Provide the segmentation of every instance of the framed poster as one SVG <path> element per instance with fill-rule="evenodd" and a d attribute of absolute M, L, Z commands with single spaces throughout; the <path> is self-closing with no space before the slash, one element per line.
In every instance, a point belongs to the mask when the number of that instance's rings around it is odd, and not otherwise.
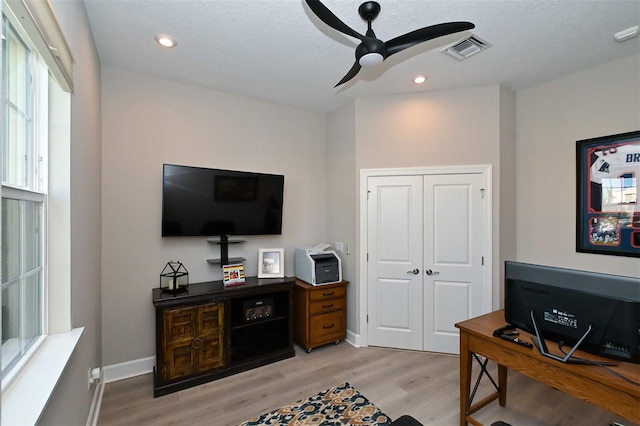
<path fill-rule="evenodd" d="M 640 192 L 638 186 L 640 179 L 640 131 L 576 141 L 577 184 L 576 251 L 581 252 L 636 257 L 640 257 Z"/>
<path fill-rule="evenodd" d="M 258 264 L 258 278 L 273 278 L 284 277 L 284 248 L 275 248 L 273 249 L 259 249 Z"/>

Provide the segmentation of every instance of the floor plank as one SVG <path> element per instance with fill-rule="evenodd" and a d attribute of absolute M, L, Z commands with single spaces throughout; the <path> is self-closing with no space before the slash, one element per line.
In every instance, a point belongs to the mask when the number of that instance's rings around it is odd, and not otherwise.
<path fill-rule="evenodd" d="M 393 419 L 408 413 L 426 425 L 457 425 L 459 421 L 459 361 L 458 356 L 370 347 L 356 348 L 344 342 L 315 349 L 309 354 L 297 346 L 295 357 L 192 388 L 153 399 L 153 380 L 150 374 L 106 384 L 98 422 L 98 426 L 159 425 L 187 425 L 232 426 L 258 415 L 307 397 L 332 386 L 347 382 L 351 384 Z M 608 426 L 613 420 L 629 426 L 633 423 L 519 374 L 509 371 L 509 399 L 506 407 L 500 407 L 496 401 L 473 415 L 487 426 L 500 419 L 515 426 L 594 425 Z M 478 390 L 476 401 L 493 391 L 490 382 L 485 380 Z M 496 367 L 492 364 L 489 369 L 495 373 Z"/>

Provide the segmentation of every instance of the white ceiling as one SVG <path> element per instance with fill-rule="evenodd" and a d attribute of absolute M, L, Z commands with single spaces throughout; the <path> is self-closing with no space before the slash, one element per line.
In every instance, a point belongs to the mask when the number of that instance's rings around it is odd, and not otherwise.
<path fill-rule="evenodd" d="M 303 0 L 84 0 L 102 65 L 170 80 L 204 87 L 313 111 L 329 111 L 355 98 L 493 84 L 498 83 L 517 91 L 619 58 L 640 52 L 640 36 L 622 43 L 614 41 L 613 34 L 640 23 L 640 0 L 457 0 L 439 1 L 417 0 L 378 0 L 382 7 L 380 15 L 372 24 L 378 38 L 385 41 L 418 28 L 449 21 L 471 21 L 477 26 L 472 32 L 494 46 L 461 62 L 439 51 L 470 33 L 460 33 L 423 43 L 392 56 L 374 69 L 363 69 L 358 76 L 343 86 L 333 88 L 352 66 L 357 41 L 328 27 L 313 14 Z M 356 12 L 362 0 L 323 0 L 324 4 L 345 23 L 362 34 L 366 31 L 366 24 Z M 157 33 L 171 34 L 179 43 L 174 49 L 161 48 L 153 39 Z M 411 80 L 419 72 L 429 77 L 427 85 L 417 86 Z"/>

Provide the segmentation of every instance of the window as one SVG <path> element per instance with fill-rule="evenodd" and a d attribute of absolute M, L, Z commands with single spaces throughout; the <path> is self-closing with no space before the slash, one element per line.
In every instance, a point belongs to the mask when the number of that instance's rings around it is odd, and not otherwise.
<path fill-rule="evenodd" d="M 0 245 L 0 314 L 2 323 L 0 353 L 2 372 L 0 406 L 0 424 L 36 424 L 62 375 L 83 332 L 83 327 L 72 328 L 71 313 L 70 234 L 70 191 L 71 93 L 73 89 L 73 56 L 50 1 L 33 0 L 17 1 L 2 0 L 2 92 L 0 96 Z"/>
<path fill-rule="evenodd" d="M 48 70 L 40 57 L 28 46 L 26 37 L 22 37 L 7 17 L 3 15 L 2 102 L 3 122 L 2 147 L 1 254 L 1 270 L 2 356 L 2 379 L 6 377 L 13 369 L 36 345 L 46 333 L 45 308 L 46 275 L 45 250 L 45 216 L 47 208 L 47 189 L 46 166 L 47 162 Z"/>

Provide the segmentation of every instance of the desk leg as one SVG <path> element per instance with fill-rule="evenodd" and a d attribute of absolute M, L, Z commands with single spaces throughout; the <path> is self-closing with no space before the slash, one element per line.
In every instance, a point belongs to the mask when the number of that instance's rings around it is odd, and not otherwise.
<path fill-rule="evenodd" d="M 471 382 L 472 359 L 472 355 L 469 351 L 468 338 L 468 334 L 462 331 L 460 334 L 460 426 L 467 426 L 467 415 L 469 407 L 470 386 Z"/>
<path fill-rule="evenodd" d="M 506 366 L 499 364 L 498 367 L 498 379 L 499 391 L 498 389 L 499 397 L 499 402 L 500 406 L 506 406 L 507 394 L 507 382 L 508 370 Z"/>

